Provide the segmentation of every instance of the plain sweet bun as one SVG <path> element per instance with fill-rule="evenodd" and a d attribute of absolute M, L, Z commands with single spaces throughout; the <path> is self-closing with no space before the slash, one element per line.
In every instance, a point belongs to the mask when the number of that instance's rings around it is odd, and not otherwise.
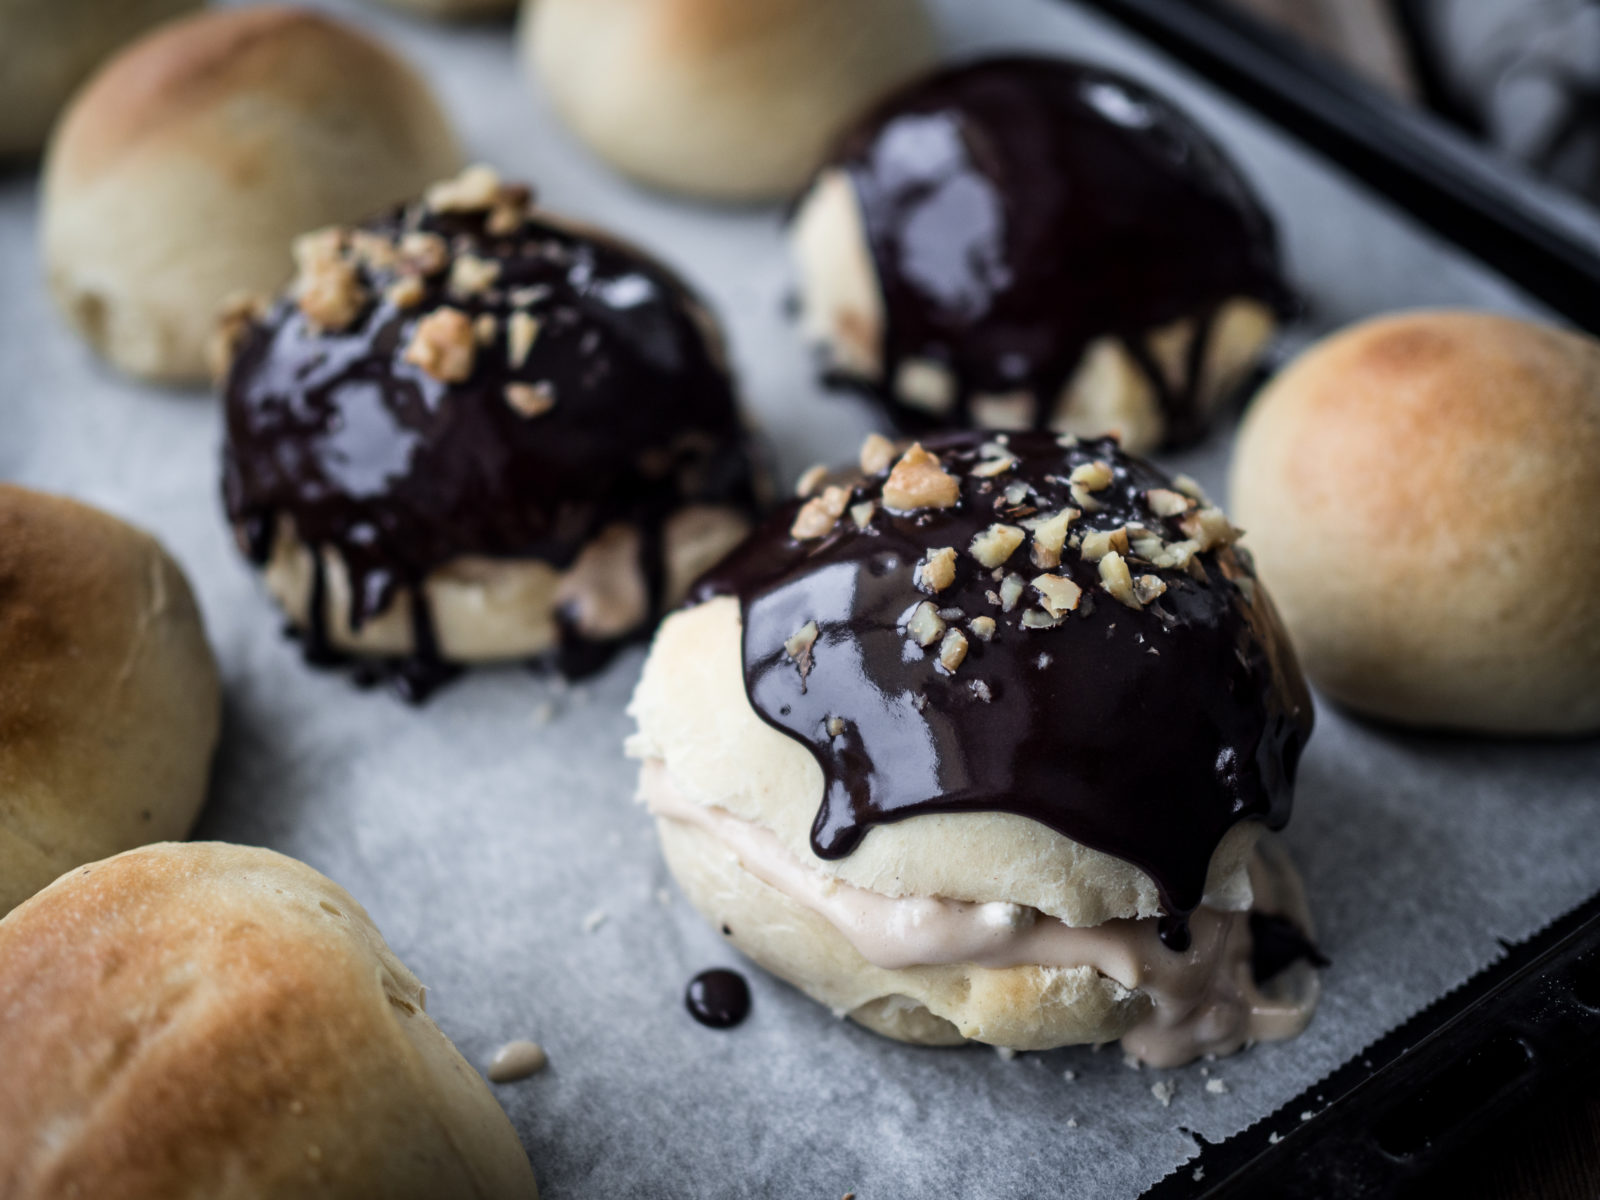
<path fill-rule="evenodd" d="M 42 148 L 54 119 L 75 88 L 107 53 L 161 20 L 200 6 L 200 0 L 0 0 L 0 159 L 30 153 Z"/>
<path fill-rule="evenodd" d="M 1310 676 L 1330 697 L 1368 714 L 1409 725 L 1505 733 L 1574 734 L 1600 730 L 1600 384 L 1600 345 L 1587 337 L 1500 315 L 1440 311 L 1384 316 L 1336 334 L 1302 355 L 1257 399 L 1240 436 L 1232 476 L 1233 506 Z"/>
<path fill-rule="evenodd" d="M 287 249 L 294 235 L 332 222 L 356 220 L 415 191 L 459 166 L 459 151 L 447 121 L 422 78 L 389 51 L 342 24 L 300 9 L 265 6 L 207 12 L 167 25 L 119 53 L 78 93 L 52 137 L 44 183 L 43 246 L 51 290 L 64 314 L 96 350 L 129 374 L 156 380 L 197 381 L 207 377 L 206 349 L 220 306 L 235 293 L 268 291 L 293 271 Z"/>
<path fill-rule="evenodd" d="M 627 751 L 642 762 L 639 795 L 655 818 L 667 864 L 695 906 L 745 954 L 830 1008 L 891 1036 L 935 1045 L 977 1040 L 1021 1050 L 1122 1038 L 1130 1053 L 1163 1066 L 1297 1032 L 1309 1015 L 1316 987 L 1304 971 L 1274 999 L 1256 995 L 1250 975 L 1254 925 L 1264 911 L 1308 929 L 1292 870 L 1273 866 L 1261 835 L 1286 821 L 1299 749 L 1311 726 L 1310 702 L 1265 593 L 1230 546 L 1235 531 L 1188 480 L 1173 481 L 1105 440 L 1081 443 L 1033 433 L 996 441 L 962 433 L 901 449 L 876 436 L 863 446 L 861 471 L 806 478 L 803 491 L 698 583 L 693 604 L 662 623 L 629 709 L 638 726 Z"/>
<path fill-rule="evenodd" d="M 646 632 L 665 607 L 682 600 L 689 582 L 749 532 L 759 482 L 717 325 L 694 293 L 666 267 L 614 237 L 535 211 L 527 189 L 480 165 L 429 188 L 421 199 L 352 227 L 334 227 L 296 240 L 297 279 L 277 302 L 246 305 L 226 322 L 224 497 L 240 540 L 317 659 L 333 652 L 405 660 L 412 689 L 450 664 L 554 655 L 563 667 L 592 666 L 621 641 Z"/>
<path fill-rule="evenodd" d="M 0 1089 L 0 1192 L 14 1200 L 67 1196 L 115 1196 L 131 1200 L 411 1197 L 531 1198 L 537 1195 L 531 1169 L 512 1127 L 485 1084 L 425 1012 L 425 989 L 389 948 L 367 914 L 345 890 L 297 860 L 267 850 L 213 843 L 151 845 L 72 871 L 0 921 L 0 1059 L 6 1063 L 6 1086 Z"/>
<path fill-rule="evenodd" d="M 192 595 L 180 568 L 153 538 L 101 511 L 64 499 L 0 483 L 0 729 L 0 914 L 7 911 L 75 865 L 150 841 L 186 836 L 203 802 L 220 722 L 219 675 Z"/>
<path fill-rule="evenodd" d="M 521 36 L 525 61 L 564 119 L 597 153 L 625 172 L 655 187 L 718 199 L 751 200 L 791 195 L 824 157 L 830 140 L 871 101 L 934 61 L 934 28 L 918 0 L 556 0 L 531 0 L 523 9 Z"/>

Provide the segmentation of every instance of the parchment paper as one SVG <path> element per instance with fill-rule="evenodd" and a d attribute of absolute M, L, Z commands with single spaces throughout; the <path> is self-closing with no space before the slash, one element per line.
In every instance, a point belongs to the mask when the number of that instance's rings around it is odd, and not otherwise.
<path fill-rule="evenodd" d="M 1288 844 L 1303 869 L 1330 966 L 1321 1011 L 1299 1041 L 1258 1047 L 1209 1067 L 1228 1091 L 1209 1093 L 1200 1065 L 1163 1074 L 1128 1068 L 1115 1048 L 1020 1055 L 906 1048 L 857 1029 L 752 968 L 754 1015 L 732 1033 L 701 1029 L 682 1010 L 681 991 L 692 973 L 738 960 L 671 889 L 620 747 L 641 651 L 624 654 L 602 676 L 571 690 L 517 668 L 479 672 L 419 710 L 303 666 L 276 613 L 227 538 L 217 499 L 218 412 L 212 398 L 130 386 L 99 367 L 52 313 L 37 280 L 34 177 L 25 170 L 0 179 L 0 475 L 96 502 L 159 533 L 194 579 L 227 683 L 227 718 L 213 795 L 198 834 L 276 847 L 330 874 L 366 904 L 396 950 L 429 986 L 430 1011 L 475 1064 L 508 1038 L 533 1037 L 550 1051 L 545 1074 L 499 1089 L 548 1197 L 840 1197 L 1134 1195 L 1195 1153 L 1188 1129 L 1215 1141 L 1256 1120 L 1497 955 L 1500 939 L 1520 939 L 1600 886 L 1597 744 L 1498 744 L 1408 736 L 1362 725 L 1325 706 L 1306 756 Z M 852 455 L 869 419 L 852 401 L 822 394 L 780 309 L 789 279 L 776 210 L 722 210 L 663 199 L 621 183 L 573 142 L 519 79 L 506 29 L 436 27 L 351 1 L 331 6 L 398 43 L 435 81 L 475 153 L 537 183 L 548 205 L 615 228 L 655 249 L 700 285 L 726 319 L 747 397 L 773 439 L 787 480 L 810 462 Z M 1527 311 L 1524 298 L 1262 126 L 1092 19 L 1046 0 L 939 0 L 950 49 L 1047 48 L 1099 58 L 1151 79 L 1189 104 L 1241 158 L 1281 220 L 1294 273 L 1314 307 L 1298 338 L 1372 311 L 1431 302 Z M 1228 446 L 1225 436 L 1172 462 L 1220 494 Z M 1150 1091 L 1158 1078 L 1175 1086 L 1167 1107 Z"/>

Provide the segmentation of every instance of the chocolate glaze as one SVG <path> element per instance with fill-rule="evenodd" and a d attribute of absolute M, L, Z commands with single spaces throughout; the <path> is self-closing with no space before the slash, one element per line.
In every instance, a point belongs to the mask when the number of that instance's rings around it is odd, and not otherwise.
<path fill-rule="evenodd" d="M 1251 938 L 1251 963 L 1254 982 L 1259 985 L 1275 977 L 1295 962 L 1303 960 L 1320 969 L 1330 965 L 1329 961 L 1300 927 L 1287 916 L 1251 910 L 1248 918 Z"/>
<path fill-rule="evenodd" d="M 751 999 L 747 981 L 737 972 L 726 969 L 712 969 L 702 972 L 693 978 L 686 989 L 685 1004 L 691 1015 L 701 1024 L 714 1028 L 729 1028 L 737 1025 L 745 1019 L 750 1009 Z"/>
<path fill-rule="evenodd" d="M 416 652 L 394 672 L 403 694 L 418 700 L 454 671 L 440 659 L 421 583 L 433 570 L 463 555 L 541 560 L 563 568 L 609 523 L 630 521 L 644 537 L 643 568 L 657 609 L 662 585 L 661 525 L 680 506 L 701 501 L 754 508 L 752 465 L 733 390 L 705 313 L 686 286 L 664 267 L 623 244 L 527 214 L 511 231 L 488 232 L 487 212 L 437 212 L 418 202 L 362 226 L 390 243 L 408 232 L 436 233 L 447 240 L 452 261 L 465 252 L 497 263 L 500 275 L 489 289 L 470 296 L 450 293 L 448 267 L 426 277 L 422 301 L 402 309 L 383 294 L 403 268 L 361 260 L 359 278 L 372 297 L 354 322 L 338 332 L 318 331 L 287 295 L 245 332 L 226 378 L 225 506 L 252 561 L 266 563 L 283 516 L 309 546 L 337 549 L 350 571 L 353 629 L 385 610 L 402 590 L 411 594 Z M 402 358 L 419 320 L 446 303 L 473 318 L 490 314 L 498 326 L 465 382 L 445 383 Z M 305 655 L 313 663 L 339 660 L 326 638 L 322 561 L 318 553 Z M 555 407 L 534 419 L 521 416 L 504 400 L 506 384 L 548 384 Z M 612 646 L 588 643 L 570 627 L 556 664 L 568 672 L 594 669 Z M 538 320 L 540 329 L 522 366 L 511 366 L 506 319 L 518 308 Z"/>
<path fill-rule="evenodd" d="M 1099 67 L 1043 58 L 1006 56 L 945 70 L 890 97 L 845 137 L 831 162 L 853 180 L 885 305 L 885 373 L 871 389 L 905 428 L 928 428 L 929 414 L 901 403 L 892 392 L 897 366 L 914 357 L 949 366 L 957 381 L 957 408 L 937 424 L 968 425 L 973 394 L 1033 393 L 1037 426 L 1043 428 L 1088 344 L 1105 335 L 1119 337 L 1147 375 L 1165 412 L 1168 444 L 1193 441 L 1203 433 L 1205 416 L 1196 400 L 1210 318 L 1229 297 L 1255 298 L 1281 313 L 1288 310 L 1273 223 L 1232 161 L 1180 108 L 1139 83 Z M 1183 317 L 1200 322 L 1183 381 L 1174 387 L 1150 356 L 1144 335 Z"/>
<path fill-rule="evenodd" d="M 1156 574 L 1168 590 L 1141 610 L 1127 608 L 1100 587 L 1099 567 L 1068 543 L 1059 568 L 1084 590 L 1079 607 L 1051 628 L 1025 628 L 1021 618 L 1041 598 L 1030 586 L 1010 613 L 988 596 L 1002 585 L 967 550 L 974 536 L 996 521 L 1015 523 L 1073 505 L 1068 472 L 1096 459 L 1113 467 L 1113 483 L 1092 495 L 1103 507 L 1077 518 L 1073 531 L 1139 524 L 1171 543 L 1184 540 L 1177 520 L 1154 515 L 1145 492 L 1174 486 L 1164 474 L 1103 438 L 1065 448 L 1051 435 L 1024 432 L 1005 439 L 1018 464 L 992 479 L 967 473 L 984 452 L 982 435 L 958 432 L 925 442 L 961 480 L 958 506 L 901 514 L 878 507 L 864 530 L 848 514 L 824 537 L 799 542 L 788 534 L 797 506 L 787 505 L 700 582 L 695 596 L 734 595 L 742 604 L 744 677 L 749 701 L 764 721 L 808 746 L 822 770 L 826 788 L 812 831 L 812 848 L 823 859 L 847 856 L 873 825 L 928 813 L 1000 811 L 1024 816 L 1140 867 L 1160 889 L 1168 945 L 1187 944 L 1187 917 L 1201 901 L 1211 855 L 1228 829 L 1247 818 L 1280 828 L 1289 817 L 1294 770 L 1312 722 L 1311 702 L 1286 639 L 1241 554 L 1225 546 L 1194 555 L 1195 571 L 1159 569 L 1129 557 L 1132 574 Z M 952 672 L 938 663 L 938 644 L 923 650 L 905 631 L 909 611 L 930 598 L 967 637 L 967 658 Z M 914 582 L 914 568 L 929 550 L 949 546 L 958 550 L 955 582 L 931 597 Z M 811 620 L 819 631 L 807 661 L 792 659 L 784 643 Z M 1028 581 L 1040 573 L 1025 541 L 1002 568 Z M 884 475 L 855 481 L 850 503 L 880 499 Z M 969 622 L 982 615 L 997 622 L 991 642 L 974 635 Z"/>

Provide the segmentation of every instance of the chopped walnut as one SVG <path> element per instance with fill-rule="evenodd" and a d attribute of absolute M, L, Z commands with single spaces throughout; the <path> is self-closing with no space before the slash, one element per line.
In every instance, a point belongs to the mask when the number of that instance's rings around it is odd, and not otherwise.
<path fill-rule="evenodd" d="M 1053 513 L 1036 517 L 1023 524 L 1032 532 L 1031 558 L 1035 566 L 1046 570 L 1059 566 L 1069 527 L 1073 521 L 1081 515 L 1079 510 L 1068 507 Z"/>
<path fill-rule="evenodd" d="M 951 628 L 946 632 L 941 642 L 939 652 L 939 663 L 946 671 L 955 672 L 964 660 L 968 651 L 968 643 L 966 638 L 959 630 Z"/>
<path fill-rule="evenodd" d="M 1141 605 L 1134 592 L 1130 572 L 1121 554 L 1112 550 L 1099 560 L 1099 571 L 1102 587 L 1114 598 L 1130 608 L 1139 609 Z"/>
<path fill-rule="evenodd" d="M 526 200 L 519 201 L 507 199 L 503 194 L 494 205 L 485 221 L 485 231 L 492 236 L 503 237 L 516 233 L 522 226 L 527 216 Z"/>
<path fill-rule="evenodd" d="M 427 290 L 421 279 L 414 275 L 402 275 L 393 281 L 385 291 L 384 298 L 398 309 L 404 310 L 415 307 L 423 301 Z"/>
<path fill-rule="evenodd" d="M 813 649 L 819 635 L 818 625 L 815 620 L 809 620 L 784 642 L 784 649 L 789 658 L 798 664 L 804 692 L 806 679 L 813 665 Z"/>
<path fill-rule="evenodd" d="M 969 621 L 969 628 L 976 637 L 985 642 L 992 640 L 997 627 L 996 623 L 992 618 L 985 616 L 979 616 Z"/>
<path fill-rule="evenodd" d="M 251 327 L 265 316 L 268 310 L 268 302 L 258 294 L 236 293 L 225 301 L 219 313 L 217 323 L 207 345 L 208 364 L 215 379 L 220 380 L 229 370 L 240 345 Z"/>
<path fill-rule="evenodd" d="M 404 235 L 399 242 L 398 251 L 403 265 L 424 275 L 433 275 L 445 269 L 450 260 L 448 245 L 440 235 L 429 232 L 412 232 Z"/>
<path fill-rule="evenodd" d="M 474 320 L 473 325 L 475 339 L 480 346 L 486 346 L 492 343 L 498 334 L 499 328 L 499 320 L 491 313 L 482 313 Z"/>
<path fill-rule="evenodd" d="M 1087 531 L 1083 537 L 1080 549 L 1082 557 L 1088 561 L 1099 561 L 1109 553 L 1125 554 L 1129 552 L 1130 546 L 1128 534 L 1125 527 L 1119 527 L 1115 529 Z"/>
<path fill-rule="evenodd" d="M 846 727 L 846 722 L 840 717 L 835 716 L 827 719 L 826 728 L 830 737 L 838 737 L 843 733 Z"/>
<path fill-rule="evenodd" d="M 340 227 L 327 227 L 296 237 L 291 243 L 291 252 L 298 271 L 306 272 L 324 264 L 342 261 L 344 254 L 347 233 Z"/>
<path fill-rule="evenodd" d="M 817 463 L 805 470 L 798 479 L 796 486 L 795 493 L 798 498 L 809 497 L 826 478 L 828 473 L 828 468 L 823 464 Z"/>
<path fill-rule="evenodd" d="M 1037 608 L 1029 608 L 1022 613 L 1021 624 L 1024 628 L 1050 628 L 1058 625 L 1064 620 L 1064 615 L 1056 615 Z"/>
<path fill-rule="evenodd" d="M 895 452 L 894 442 L 880 434 L 872 433 L 867 436 L 860 447 L 859 456 L 859 465 L 862 471 L 869 475 L 875 475 L 887 470 L 894 458 Z"/>
<path fill-rule="evenodd" d="M 1143 574 L 1133 580 L 1133 592 L 1135 597 L 1141 605 L 1149 604 L 1167 590 L 1167 584 L 1159 577 L 1152 574 Z"/>
<path fill-rule="evenodd" d="M 1022 596 L 1025 586 L 1024 582 L 1020 576 L 1013 574 L 1008 574 L 1001 583 L 999 594 L 1002 610 L 1006 612 L 1012 611 Z"/>
<path fill-rule="evenodd" d="M 850 514 L 855 524 L 860 528 L 866 528 L 871 522 L 876 510 L 876 504 L 871 501 L 865 501 L 852 506 L 850 510 Z"/>
<path fill-rule="evenodd" d="M 992 693 L 987 683 L 982 680 L 973 680 L 968 684 L 973 696 L 981 702 L 988 703 L 992 701 Z"/>
<path fill-rule="evenodd" d="M 357 229 L 350 234 L 350 243 L 351 249 L 358 261 L 373 270 L 389 270 L 397 265 L 398 255 L 395 243 L 388 238 L 370 231 Z"/>
<path fill-rule="evenodd" d="M 1102 460 L 1096 460 L 1076 466 L 1070 473 L 1069 478 L 1070 482 L 1078 484 L 1092 492 L 1104 489 L 1112 483 L 1114 476 L 1110 464 Z"/>
<path fill-rule="evenodd" d="M 542 415 L 552 410 L 556 402 L 555 390 L 547 381 L 534 384 L 510 383 L 504 387 L 504 396 L 508 405 L 522 417 L 531 419 Z"/>
<path fill-rule="evenodd" d="M 939 615 L 936 606 L 930 601 L 923 601 L 914 608 L 907 622 L 906 631 L 918 644 L 924 647 L 930 646 L 942 636 L 946 628 L 946 623 Z"/>
<path fill-rule="evenodd" d="M 1157 516 L 1164 517 L 1178 516 L 1188 511 L 1193 502 L 1181 493 L 1168 489 L 1159 488 L 1146 491 L 1145 498 L 1150 508 Z"/>
<path fill-rule="evenodd" d="M 820 496 L 814 497 L 801 507 L 791 527 L 790 536 L 798 540 L 808 540 L 824 536 L 833 529 L 848 503 L 850 492 L 843 487 L 829 486 Z"/>
<path fill-rule="evenodd" d="M 508 294 L 508 299 L 514 307 L 525 308 L 540 302 L 551 294 L 551 290 L 548 285 L 539 284 L 511 289 Z"/>
<path fill-rule="evenodd" d="M 980 462 L 970 469 L 969 474 L 982 478 L 989 478 L 997 476 L 1013 468 L 1020 460 L 1009 452 L 1006 446 L 999 442 L 987 442 L 980 447 Z"/>
<path fill-rule="evenodd" d="M 1043 606 L 1053 617 L 1060 617 L 1077 608 L 1082 595 L 1082 589 L 1072 580 L 1062 576 L 1042 573 L 1031 581 L 1033 587 L 1043 598 Z"/>
<path fill-rule="evenodd" d="M 425 199 L 428 207 L 436 212 L 466 212 L 481 211 L 492 208 L 501 197 L 501 181 L 497 171 L 480 163 L 466 168 L 453 178 L 436 183 L 427 190 Z"/>
<path fill-rule="evenodd" d="M 369 297 L 353 264 L 339 259 L 324 259 L 312 263 L 302 269 L 297 281 L 297 302 L 301 311 L 317 330 L 335 332 L 345 330 L 362 311 Z"/>
<path fill-rule="evenodd" d="M 472 374 L 476 349 L 469 318 L 462 311 L 449 307 L 441 307 L 418 322 L 403 357 L 405 362 L 415 365 L 436 379 L 447 383 L 462 382 Z"/>
<path fill-rule="evenodd" d="M 1198 482 L 1186 474 L 1180 474 L 1174 478 L 1173 485 L 1176 490 L 1202 504 L 1209 504 L 1209 500 Z"/>
<path fill-rule="evenodd" d="M 1233 527 L 1221 510 L 1213 506 L 1206 506 L 1186 515 L 1179 522 L 1179 527 L 1187 538 L 1194 541 L 1201 552 L 1218 546 L 1230 544 L 1238 538 L 1240 532 Z"/>
<path fill-rule="evenodd" d="M 508 319 L 508 362 L 513 369 L 520 369 L 526 361 L 539 332 L 541 322 L 525 312 L 515 310 Z"/>
<path fill-rule="evenodd" d="M 882 500 L 889 508 L 904 511 L 926 508 L 945 508 L 954 506 L 959 501 L 959 481 L 945 471 L 939 459 L 925 450 L 920 444 L 914 444 L 899 458 L 885 483 L 882 492 Z"/>
<path fill-rule="evenodd" d="M 1024 530 L 1018 526 L 996 523 L 973 537 L 969 545 L 969 553 L 986 568 L 997 568 L 1006 562 L 1025 538 Z"/>
<path fill-rule="evenodd" d="M 1102 510 L 1105 506 L 1089 492 L 1083 485 L 1074 483 L 1070 487 L 1070 493 L 1075 504 L 1084 512 L 1093 512 Z"/>
<path fill-rule="evenodd" d="M 916 585 L 926 591 L 936 593 L 950 586 L 955 581 L 957 552 L 949 546 L 929 551 L 917 568 L 916 575 Z"/>
<path fill-rule="evenodd" d="M 499 261 L 463 253 L 452 262 L 448 287 L 453 296 L 462 297 L 478 295 L 492 287 L 499 277 L 501 269 Z"/>

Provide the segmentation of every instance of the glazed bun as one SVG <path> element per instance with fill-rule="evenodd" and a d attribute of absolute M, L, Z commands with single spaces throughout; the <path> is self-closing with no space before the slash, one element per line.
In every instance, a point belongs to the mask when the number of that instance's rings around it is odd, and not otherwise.
<path fill-rule="evenodd" d="M 105 55 L 157 22 L 200 6 L 200 0 L 0 0 L 0 159 L 35 152 L 44 145 L 50 126 L 72 91 Z"/>
<path fill-rule="evenodd" d="M 354 220 L 405 197 L 460 164 L 450 126 L 426 85 L 405 63 L 363 35 L 310 11 L 265 6 L 207 12 L 167 25 L 119 53 L 77 94 L 52 138 L 44 181 L 43 248 L 51 290 L 66 317 L 100 354 L 131 375 L 154 380 L 196 382 L 207 375 L 206 347 L 220 305 L 235 292 L 268 290 L 284 282 L 293 268 L 286 249 L 294 235 L 331 222 Z"/>
<path fill-rule="evenodd" d="M 1310 703 L 1265 594 L 1229 546 L 1233 531 L 1218 511 L 1106 440 L 1063 447 L 1050 435 L 1018 434 L 1003 444 L 964 434 L 900 451 L 869 440 L 861 474 L 842 474 L 780 511 L 699 584 L 696 603 L 663 622 L 632 702 L 641 796 L 655 817 L 666 862 L 693 904 L 744 953 L 829 1007 L 889 1036 L 938 1045 L 973 1040 L 1021 1050 L 1123 1038 L 1130 1052 L 1162 1066 L 1297 1032 L 1309 1016 L 1315 983 L 1302 971 L 1275 1000 L 1257 995 L 1248 976 L 1255 914 L 1270 911 L 1307 930 L 1294 875 L 1262 845 L 1262 832 L 1287 820 L 1296 761 L 1311 722 Z"/>
<path fill-rule="evenodd" d="M 521 37 L 525 61 L 567 123 L 613 166 L 652 186 L 716 199 L 751 200 L 788 196 L 823 158 L 832 137 L 883 92 L 931 64 L 936 54 L 935 31 L 919 0 L 528 0 L 523 9 Z"/>
<path fill-rule="evenodd" d="M 1257 399 L 1240 436 L 1232 476 L 1233 503 L 1263 578 L 1270 583 L 1309 675 L 1330 697 L 1372 716 L 1423 727 L 1524 734 L 1578 734 L 1600 729 L 1600 391 L 1600 344 L 1587 337 L 1499 315 L 1440 311 L 1384 316 L 1333 335 L 1304 354 Z"/>
<path fill-rule="evenodd" d="M 148 841 L 186 836 L 202 804 L 221 719 L 218 673 L 192 594 L 180 568 L 152 537 L 94 508 L 14 486 L 0 485 L 0 728 L 0 913 L 6 912 L 71 867 Z"/>
<path fill-rule="evenodd" d="M 537 1195 L 530 1167 L 513 1128 L 481 1079 L 425 1013 L 425 989 L 386 944 L 364 909 L 343 889 L 304 864 L 271 851 L 214 842 L 146 846 L 70 872 L 0 922 L 0 1056 L 8 1072 L 0 1096 L 0 1190 L 14 1200 L 66 1196 L 117 1196 L 125 1200 L 239 1197 L 529 1198 Z"/>
<path fill-rule="evenodd" d="M 303 636 L 313 662 L 346 653 L 399 666 L 394 679 L 418 699 L 455 664 L 551 656 L 571 674 L 594 668 L 622 641 L 645 634 L 694 578 L 747 533 L 759 483 L 716 324 L 694 294 L 664 266 L 615 238 L 533 211 L 528 190 L 479 165 L 433 187 L 418 201 L 352 228 L 331 228 L 296 241 L 300 272 L 288 295 L 236 313 L 227 330 L 225 500 L 240 541 Z"/>

